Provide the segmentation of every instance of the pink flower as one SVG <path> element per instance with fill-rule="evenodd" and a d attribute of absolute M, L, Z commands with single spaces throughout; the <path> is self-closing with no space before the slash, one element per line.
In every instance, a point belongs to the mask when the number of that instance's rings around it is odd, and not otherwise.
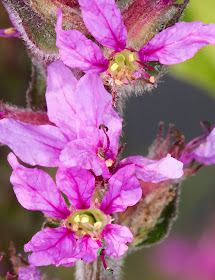
<path fill-rule="evenodd" d="M 57 39 L 56 44 L 59 48 L 60 56 L 64 64 L 72 68 L 78 68 L 87 73 L 101 73 L 106 71 L 107 75 L 111 76 L 117 85 L 132 83 L 142 75 L 147 82 L 154 83 L 154 77 L 149 75 L 144 69 L 151 70 L 157 70 L 149 66 L 144 62 L 153 61 L 158 61 L 163 64 L 167 65 L 179 63 L 191 58 L 199 49 L 208 44 L 215 44 L 215 24 L 203 25 L 200 21 L 185 23 L 187 22 L 180 22 L 171 27 L 164 30 L 158 34 L 149 42 L 138 51 L 126 45 L 127 37 L 127 32 L 121 13 L 114 0 L 78 0 L 82 10 L 82 16 L 85 24 L 91 34 L 99 43 L 105 47 L 104 54 L 98 45 L 85 37 L 83 34 L 76 30 L 62 30 L 62 14 L 61 9 L 58 10 L 56 27 Z M 164 4 L 168 4 L 166 0 Z"/>
<path fill-rule="evenodd" d="M 13 169 L 10 180 L 17 198 L 21 205 L 29 210 L 42 211 L 45 215 L 60 219 L 60 227 L 54 228 L 45 228 L 34 235 L 30 242 L 24 246 L 25 252 L 34 251 L 29 257 L 29 261 L 32 265 L 39 266 L 52 264 L 57 265 L 72 266 L 76 260 L 81 259 L 86 262 L 91 262 L 97 258 L 97 250 L 105 246 L 105 253 L 116 258 L 124 254 L 127 249 L 126 242 L 132 242 L 133 238 L 132 234 L 127 227 L 111 223 L 112 220 L 110 214 L 123 211 L 129 206 L 133 206 L 140 200 L 142 193 L 139 181 L 133 175 L 135 170 L 134 165 L 123 167 L 110 178 L 107 185 L 96 187 L 102 189 L 105 194 L 101 203 L 93 197 L 96 195 L 95 182 L 95 177 L 87 170 L 75 167 L 67 169 L 58 169 L 56 177 L 56 185 L 48 174 L 41 170 L 36 168 L 26 168 L 19 164 L 14 154 L 9 153 L 8 160 Z M 60 192 L 61 191 L 66 195 L 71 205 L 69 210 Z M 102 245 L 104 239 L 106 245 Z"/>
<path fill-rule="evenodd" d="M 118 144 L 118 140 L 122 127 L 122 121 L 112 107 L 111 95 L 104 88 L 101 78 L 94 74 L 87 74 L 78 81 L 74 77 L 71 71 L 59 60 L 48 67 L 47 87 L 46 96 L 49 120 L 57 125 L 34 125 L 9 118 L 0 119 L 0 142 L 8 145 L 21 160 L 31 165 L 38 165 L 50 167 L 55 167 L 63 165 L 67 167 L 73 167 L 78 166 L 93 171 L 96 176 L 102 175 L 105 178 L 109 178 L 118 170 L 121 165 L 126 165 L 135 164 L 136 173 L 138 178 L 145 181 L 159 182 L 163 180 L 173 179 L 181 177 L 183 173 L 183 163 L 168 156 L 159 161 L 153 161 L 140 156 L 136 157 L 131 157 L 121 163 L 117 167 Z"/>
<path fill-rule="evenodd" d="M 107 149 L 107 159 L 115 158 L 118 151 L 118 138 L 121 132 L 122 126 L 122 121 L 112 107 L 112 100 L 111 96 L 104 88 L 101 78 L 94 74 L 88 74 L 77 81 L 70 70 L 59 61 L 48 66 L 47 86 L 46 97 L 48 112 L 48 116 L 53 125 L 34 125 L 9 118 L 4 118 L 0 120 L 0 142 L 8 145 L 21 160 L 31 165 L 38 165 L 50 167 L 56 167 L 60 165 L 60 162 L 67 166 L 72 166 L 76 165 L 76 161 L 86 169 L 91 169 L 96 175 L 100 175 L 105 172 L 109 173 L 108 169 L 101 158 L 102 152 Z M 108 132 L 102 127 L 108 127 Z M 100 157 L 96 154 L 100 153 Z"/>
<path fill-rule="evenodd" d="M 180 160 L 186 164 L 193 160 L 196 160 L 201 163 L 207 165 L 215 164 L 215 126 L 205 138 L 205 135 L 196 138 L 186 145 L 183 150 L 180 157 Z"/>
<path fill-rule="evenodd" d="M 210 133 L 202 143 L 191 153 L 191 157 L 196 160 L 203 164 L 208 165 L 215 164 L 215 126 Z"/>

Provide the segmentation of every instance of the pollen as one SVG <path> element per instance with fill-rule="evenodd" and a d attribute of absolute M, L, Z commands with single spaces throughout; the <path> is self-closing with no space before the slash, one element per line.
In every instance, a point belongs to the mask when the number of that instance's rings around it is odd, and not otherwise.
<path fill-rule="evenodd" d="M 95 224 L 94 222 L 94 227 L 97 229 L 101 228 L 102 224 L 101 222 L 96 222 Z"/>
<path fill-rule="evenodd" d="M 105 163 L 107 167 L 111 167 L 113 164 L 113 160 L 111 159 L 109 159 L 105 161 Z"/>
<path fill-rule="evenodd" d="M 81 222 L 84 223 L 88 223 L 89 221 L 89 216 L 85 215 L 84 214 L 81 218 Z"/>
<path fill-rule="evenodd" d="M 132 62 L 134 61 L 134 54 L 132 53 L 130 54 L 129 55 L 129 61 Z"/>
<path fill-rule="evenodd" d="M 12 27 L 8 28 L 4 30 L 5 35 L 10 35 L 16 33 L 16 29 Z"/>
<path fill-rule="evenodd" d="M 114 63 L 111 67 L 111 71 L 113 71 L 117 70 L 118 66 L 119 67 L 118 63 Z"/>
<path fill-rule="evenodd" d="M 73 226 L 73 231 L 77 232 L 79 229 L 79 224 L 77 223 L 76 222 Z"/>
<path fill-rule="evenodd" d="M 121 81 L 117 79 L 115 79 L 115 84 L 119 86 L 123 86 L 124 83 Z"/>
<path fill-rule="evenodd" d="M 74 219 L 74 220 L 76 223 L 80 222 L 80 215 L 77 215 Z"/>
<path fill-rule="evenodd" d="M 155 77 L 153 76 L 151 76 L 149 80 L 151 83 L 155 83 Z"/>
<path fill-rule="evenodd" d="M 93 239 L 91 240 L 96 240 L 94 241 L 99 240 L 99 237 L 95 235 L 94 235 L 90 237 Z"/>
<path fill-rule="evenodd" d="M 104 154 L 103 149 L 104 148 L 100 147 L 98 149 L 98 153 L 97 154 L 100 159 L 105 160 L 106 159 L 106 155 Z"/>

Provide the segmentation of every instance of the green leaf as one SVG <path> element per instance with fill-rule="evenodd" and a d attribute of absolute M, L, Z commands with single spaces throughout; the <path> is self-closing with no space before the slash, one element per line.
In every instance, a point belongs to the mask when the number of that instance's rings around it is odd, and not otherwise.
<path fill-rule="evenodd" d="M 215 97 L 215 78 L 214 80 L 215 72 L 215 46 L 209 45 L 200 50 L 193 58 L 185 62 L 175 65 L 169 66 L 168 69 L 171 75 L 172 75 L 176 78 L 180 79 L 194 85 L 202 88 Z M 205 0 L 203 3 L 202 0 L 191 0 L 189 6 L 185 11 L 185 15 L 182 20 L 189 22 L 198 20 L 202 20 L 204 24 L 215 23 L 214 11 L 215 9 L 215 0 Z"/>
<path fill-rule="evenodd" d="M 173 221 L 176 216 L 177 210 L 177 205 L 178 193 L 176 193 L 176 195 L 172 201 L 165 207 L 160 216 L 156 224 L 152 230 L 148 233 L 147 238 L 146 238 L 142 241 L 136 245 L 137 247 L 144 246 L 152 245 L 153 244 L 160 241 L 161 239 L 165 237 Z M 144 235 L 147 233 L 143 232 L 143 236 Z"/>

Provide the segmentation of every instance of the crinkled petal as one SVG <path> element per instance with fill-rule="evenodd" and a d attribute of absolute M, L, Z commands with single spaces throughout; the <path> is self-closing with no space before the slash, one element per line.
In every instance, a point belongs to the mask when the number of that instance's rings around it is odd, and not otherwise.
<path fill-rule="evenodd" d="M 14 191 L 19 202 L 23 207 L 29 210 L 33 210 L 42 211 L 45 215 L 62 219 L 65 219 L 70 213 L 64 200 L 53 180 L 49 175 L 42 170 L 35 168 L 26 168 L 19 164 L 14 154 L 10 153 L 8 156 L 8 160 L 13 169 L 13 172 L 10 178 L 10 181 L 13 186 Z"/>
<path fill-rule="evenodd" d="M 79 138 L 89 138 L 91 137 L 95 139 L 102 148 L 104 140 L 104 132 L 99 128 L 100 124 L 104 124 L 108 129 L 107 134 L 110 141 L 110 145 L 109 149 L 113 152 L 113 156 L 115 157 L 117 153 L 118 149 L 118 139 L 122 129 L 122 120 L 115 111 L 112 106 L 112 98 L 110 94 L 105 90 L 102 80 L 98 75 L 92 74 L 87 74 L 81 78 L 78 84 L 77 90 L 76 109 L 79 120 L 77 121 L 78 133 Z"/>
<path fill-rule="evenodd" d="M 99 248 L 100 247 L 96 241 L 94 240 L 88 235 L 89 236 L 85 236 L 78 239 L 76 243 L 76 247 L 74 251 L 73 255 L 71 258 L 65 259 L 60 264 L 67 267 L 71 265 L 69 264 L 75 260 L 76 260 L 81 258 L 84 262 L 88 262 L 89 263 L 93 261 L 97 258 L 97 251 Z"/>
<path fill-rule="evenodd" d="M 30 265 L 26 267 L 20 267 L 18 270 L 18 280 L 27 280 L 25 279 L 32 280 L 40 280 L 42 279 L 40 271 L 34 266 L 32 265 Z"/>
<path fill-rule="evenodd" d="M 88 39 L 80 32 L 76 30 L 62 30 L 62 12 L 60 8 L 57 13 L 57 21 L 55 30 L 56 30 L 57 37 L 56 44 L 59 49 L 60 56 L 64 64 L 72 68 L 78 68 L 85 72 L 92 73 L 100 73 L 105 72 L 108 68 L 109 62 L 104 56 L 99 46 L 95 43 Z"/>
<path fill-rule="evenodd" d="M 48 66 L 47 71 L 47 83 L 46 96 L 48 115 L 50 120 L 57 125 L 65 136 L 70 140 L 76 139 L 76 113 L 74 105 L 75 94 L 78 81 L 76 79 L 73 75 L 72 71 L 68 68 L 60 61 L 55 61 Z"/>
<path fill-rule="evenodd" d="M 97 251 L 99 248 L 100 247 L 96 241 L 91 238 L 91 236 L 84 236 L 84 237 L 79 239 L 76 244 L 76 250 L 82 254 L 82 260 L 89 263 L 93 261 L 97 258 Z"/>
<path fill-rule="evenodd" d="M 12 27 L 8 28 L 2 29 L 0 29 L 0 37 L 4 37 L 8 38 L 13 37 L 20 37 L 20 35 L 18 31 Z"/>
<path fill-rule="evenodd" d="M 114 0 L 79 0 L 79 3 L 82 9 L 82 14 L 84 22 L 86 26 L 90 32 L 99 43 L 106 47 L 112 48 L 116 51 L 120 51 L 124 49 L 126 45 L 127 35 L 127 31 L 125 26 L 123 20 L 120 10 L 117 6 Z"/>
<path fill-rule="evenodd" d="M 27 252 L 33 251 L 33 252 L 28 259 L 31 264 L 37 266 L 44 266 L 52 264 L 59 266 L 61 261 L 66 258 L 72 257 L 74 251 L 74 247 L 76 243 L 75 236 L 74 238 L 75 233 L 68 229 L 63 227 L 57 228 L 47 228 L 36 233 L 31 240 L 31 241 L 24 245 L 24 251 Z"/>
<path fill-rule="evenodd" d="M 168 155 L 160 160 L 153 160 L 139 156 L 135 156 L 126 158 L 119 163 L 119 167 L 128 164 L 135 164 L 135 172 L 138 179 L 140 179 L 145 182 L 149 182 L 156 183 L 170 179 L 175 179 L 180 178 L 183 174 L 183 163 L 170 156 L 170 154 L 168 154 Z"/>
<path fill-rule="evenodd" d="M 207 137 L 204 143 L 203 143 L 191 153 L 191 157 L 203 164 L 208 165 L 215 164 L 215 127 Z"/>
<path fill-rule="evenodd" d="M 105 253 L 109 256 L 114 256 L 112 257 L 118 258 L 124 254 L 128 248 L 126 244 L 128 241 L 129 243 L 133 241 L 133 236 L 131 232 L 126 226 L 122 226 L 115 224 L 109 224 L 104 228 L 103 233 L 103 234 L 107 247 L 105 251 Z"/>
<path fill-rule="evenodd" d="M 34 125 L 27 123 L 23 123 L 17 120 L 4 118 L 4 119 L 0 120 L 0 142 L 10 147 L 13 151 L 22 161 L 31 165 L 39 165 L 49 167 L 54 167 L 58 166 L 58 161 L 60 153 L 66 144 L 68 142 L 59 129 L 60 128 L 50 125 Z"/>
<path fill-rule="evenodd" d="M 88 139 L 88 138 L 84 139 L 81 139 L 72 141 L 67 144 L 62 152 L 60 156 L 60 161 L 67 167 L 74 167 L 76 166 L 81 167 L 88 170 L 92 170 L 95 174 L 97 176 L 102 175 L 102 173 L 105 178 L 109 178 L 111 176 L 107 167 L 104 160 L 100 159 L 97 155 L 98 150 L 97 145 L 97 143 L 95 143 L 93 138 Z"/>
<path fill-rule="evenodd" d="M 106 214 L 111 214 L 117 212 L 123 212 L 128 206 L 132 206 L 136 204 L 140 200 L 142 196 L 142 190 L 139 183 L 138 179 L 134 175 L 135 169 L 135 165 L 130 165 L 119 169 L 109 180 L 109 188 L 102 201 L 100 209 Z"/>
<path fill-rule="evenodd" d="M 199 49 L 206 45 L 211 44 L 215 45 L 215 24 L 209 24 L 203 25 L 201 21 L 197 21 L 193 22 L 184 22 L 176 23 L 175 25 L 164 30 L 158 34 L 147 44 L 140 49 L 139 54 L 141 60 L 146 61 L 159 61 L 160 63 L 168 65 L 180 63 L 189 59 L 193 57 L 197 53 Z"/>
<path fill-rule="evenodd" d="M 69 200 L 70 203 L 78 209 L 85 209 L 90 208 L 90 204 L 93 197 L 93 193 L 95 188 L 95 178 L 89 171 L 84 169 L 80 167 L 75 167 L 66 169 L 59 168 L 57 173 L 56 176 L 57 185 L 62 192 L 66 195 Z"/>

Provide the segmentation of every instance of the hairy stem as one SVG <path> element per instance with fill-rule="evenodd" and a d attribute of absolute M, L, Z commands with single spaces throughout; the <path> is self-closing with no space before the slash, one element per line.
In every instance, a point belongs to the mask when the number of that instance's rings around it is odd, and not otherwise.
<path fill-rule="evenodd" d="M 118 259 L 112 258 L 105 256 L 108 267 L 112 268 L 114 270 L 114 274 L 112 275 L 107 274 L 107 273 L 104 268 L 101 258 L 99 256 L 94 262 L 90 263 L 87 263 L 80 260 L 80 261 L 76 262 L 76 268 L 75 279 L 78 280 L 118 280 L 122 279 L 122 277 L 121 268 L 123 264 L 124 256 Z"/>

